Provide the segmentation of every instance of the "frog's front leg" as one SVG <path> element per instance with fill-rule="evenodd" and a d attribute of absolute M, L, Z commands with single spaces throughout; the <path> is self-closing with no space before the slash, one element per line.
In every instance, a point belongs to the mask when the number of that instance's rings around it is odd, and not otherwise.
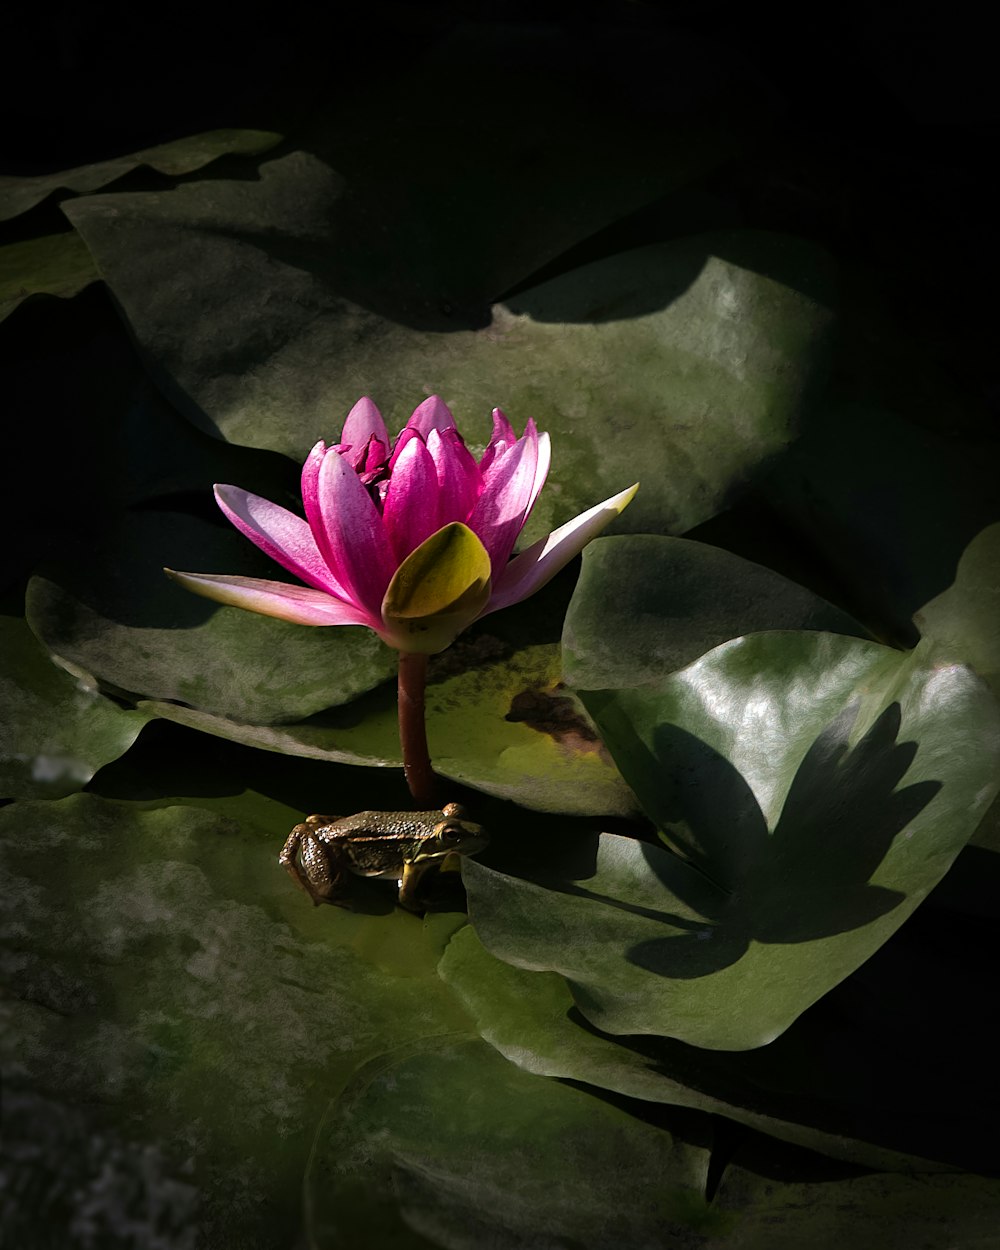
<path fill-rule="evenodd" d="M 331 822 L 329 817 L 311 816 L 306 821 L 294 827 L 279 855 L 279 861 L 296 883 L 312 898 L 314 906 L 324 902 L 344 905 L 336 895 L 345 875 L 344 870 L 339 866 L 337 854 L 315 834 L 317 826 Z"/>
<path fill-rule="evenodd" d="M 399 882 L 398 902 L 400 906 L 413 912 L 423 912 L 423 907 L 417 895 L 420 882 L 429 869 L 435 866 L 433 862 L 408 862 L 403 865 L 402 876 Z"/>

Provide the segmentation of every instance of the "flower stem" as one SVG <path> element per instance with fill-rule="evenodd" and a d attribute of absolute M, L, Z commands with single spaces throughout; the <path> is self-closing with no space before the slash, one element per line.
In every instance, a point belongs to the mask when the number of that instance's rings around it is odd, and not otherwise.
<path fill-rule="evenodd" d="M 428 751 L 425 720 L 425 691 L 428 656 L 422 653 L 400 652 L 398 679 L 398 713 L 404 772 L 411 794 L 416 801 L 423 803 L 434 803 L 435 780 Z"/>

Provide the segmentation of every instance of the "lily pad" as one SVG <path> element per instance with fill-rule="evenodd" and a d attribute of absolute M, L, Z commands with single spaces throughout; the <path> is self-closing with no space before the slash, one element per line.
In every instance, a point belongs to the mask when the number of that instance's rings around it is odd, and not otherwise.
<path fill-rule="evenodd" d="M 437 681 L 433 668 L 426 694 L 427 733 L 435 772 L 480 790 L 536 810 L 591 815 L 635 815 L 636 801 L 602 745 L 592 722 L 577 698 L 561 684 L 559 646 L 552 644 L 524 647 L 511 654 L 497 641 L 481 635 L 451 676 L 444 676 L 454 659 L 445 652 Z M 161 701 L 140 704 L 149 713 L 250 746 L 329 762 L 401 767 L 395 689 L 384 688 L 344 707 L 295 724 L 259 726 Z"/>
<path fill-rule="evenodd" d="M 37 295 L 48 295 L 69 298 L 100 278 L 87 247 L 74 231 L 0 246 L 0 322 L 25 300 Z"/>
<path fill-rule="evenodd" d="M 230 608 L 216 608 L 180 589 L 163 574 L 164 565 L 183 568 L 201 565 L 203 571 L 272 576 L 274 567 L 234 531 L 179 514 L 146 512 L 129 515 L 117 533 L 97 549 L 31 580 L 27 598 L 29 623 L 52 655 L 85 679 L 128 694 L 180 701 L 208 712 L 267 723 L 296 718 L 348 700 L 380 683 L 395 671 L 395 655 L 371 633 L 358 627 L 310 629 Z"/>
<path fill-rule="evenodd" d="M 75 679 L 52 663 L 22 617 L 0 615 L 0 705 L 5 710 L 0 725 L 0 798 L 59 798 L 84 788 L 99 768 L 127 751 L 149 719 L 148 713 L 125 709 Z"/>
<path fill-rule="evenodd" d="M 306 1186 L 309 1238 L 317 1248 L 348 1246 L 371 1250 L 391 1245 L 413 1250 L 493 1248 L 497 1250 L 533 1250 L 541 1244 L 598 1250 L 669 1244 L 702 1244 L 699 1236 L 728 1227 L 727 1218 L 716 1216 L 705 1197 L 711 1137 L 707 1119 L 676 1111 L 666 1127 L 655 1127 L 581 1091 L 520 1071 L 479 1040 L 440 1041 L 393 1059 L 389 1055 L 361 1072 L 329 1110 L 317 1137 Z"/>
<path fill-rule="evenodd" d="M 865 637 L 863 627 L 841 610 L 771 570 L 717 548 L 689 540 L 652 535 L 599 538 L 584 549 L 581 575 L 565 621 L 563 636 L 564 671 L 569 685 L 582 689 L 620 689 L 656 686 L 666 675 L 687 665 L 715 646 L 751 632 L 780 629 L 809 629 Z"/>
<path fill-rule="evenodd" d="M 413 806 L 402 771 L 355 768 L 258 750 L 197 732 L 158 717 L 146 729 L 129 753 L 100 770 L 88 787 L 89 794 L 148 809 L 179 805 L 211 811 L 235 821 L 246 834 L 256 834 L 268 842 L 275 859 L 292 827 L 313 810 L 342 816 L 374 807 L 397 812 Z M 379 894 L 391 904 L 391 883 L 379 885 Z"/>
<path fill-rule="evenodd" d="M 185 806 L 147 810 L 79 794 L 60 801 L 16 803 L 0 810 L 0 919 L 6 986 L 1 1048 L 6 1098 L 25 1097 L 48 1106 L 55 1123 L 82 1121 L 77 1131 L 47 1136 L 57 1158 L 33 1156 L 30 1117 L 17 1120 L 27 1138 L 4 1141 L 28 1172 L 19 1207 L 22 1218 L 47 1225 L 52 1191 L 62 1175 L 78 1179 L 70 1214 L 83 1218 L 89 1194 L 106 1178 L 130 1172 L 121 1159 L 122 1149 L 149 1156 L 149 1171 L 185 1183 L 185 1209 L 197 1205 L 199 1238 L 212 1245 L 261 1246 L 294 1242 L 301 1217 L 300 1188 L 311 1141 L 324 1109 L 362 1062 L 423 1037 L 469 1031 L 465 1015 L 433 972 L 443 943 L 433 927 L 402 911 L 375 917 L 310 906 L 277 865 L 273 846 L 216 814 Z M 77 1148 L 82 1134 L 90 1144 L 82 1156 Z"/>
<path fill-rule="evenodd" d="M 778 101 L 744 58 L 724 44 L 675 28 L 663 31 L 593 15 L 586 23 L 513 23 L 477 15 L 474 20 L 457 20 L 418 52 L 408 40 L 405 56 L 380 78 L 378 90 L 346 90 L 338 101 L 330 92 L 306 122 L 301 147 L 322 156 L 351 182 L 342 222 L 352 250 L 383 265 L 387 238 L 400 258 L 396 277 L 413 293 L 406 314 L 463 319 L 470 306 L 499 295 L 612 223 L 627 227 L 630 215 L 677 192 L 761 140 Z M 503 84 L 494 108 L 485 103 L 484 84 Z M 599 67 L 601 91 L 593 91 L 595 68 Z"/>
<path fill-rule="evenodd" d="M 764 1045 L 880 947 L 940 880 L 997 792 L 1000 710 L 982 682 L 968 670 L 919 652 L 907 655 L 856 638 L 780 631 L 754 635 L 722 645 L 653 689 L 582 693 L 623 775 L 672 850 L 613 835 L 602 834 L 590 872 L 545 884 L 509 876 L 472 862 L 465 869 L 471 916 L 487 950 L 516 966 L 563 973 L 584 1016 L 605 1033 L 661 1034 L 712 1049 L 739 1050 Z"/>
<path fill-rule="evenodd" d="M 788 1151 L 755 1142 L 754 1147 L 740 1150 L 726 1167 L 713 1203 L 721 1214 L 728 1213 L 733 1221 L 733 1235 L 718 1250 L 800 1250 L 804 1246 L 841 1246 L 850 1244 L 887 1250 L 992 1247 L 1000 1217 L 1000 1179 L 973 1175 L 900 1176 L 887 1173 L 832 1175 L 830 1168 L 802 1167 L 802 1160 Z"/>
<path fill-rule="evenodd" d="M 984 527 L 967 545 L 960 558 L 953 583 L 938 596 L 924 604 L 915 615 L 914 620 L 923 637 L 931 639 L 942 655 L 968 664 L 980 674 L 1000 698 L 1000 522 Z"/>
<path fill-rule="evenodd" d="M 438 972 L 474 1017 L 481 1037 L 513 1063 L 531 1073 L 578 1081 L 631 1098 L 706 1111 L 769 1135 L 851 1163 L 896 1171 L 944 1169 L 964 1145 L 938 1107 L 924 1108 L 917 1134 L 906 1117 L 886 1115 L 881 1107 L 870 1115 L 854 1100 L 845 1099 L 824 1105 L 812 1091 L 796 1089 L 787 1093 L 766 1089 L 753 1069 L 747 1071 L 740 1055 L 710 1053 L 667 1038 L 613 1038 L 585 1024 L 564 978 L 556 973 L 540 973 L 502 963 L 486 950 L 470 924 L 456 932 L 442 955 Z M 823 1089 L 837 1073 L 820 1049 L 811 1055 L 816 1089 Z M 960 1126 L 968 1137 L 970 1125 Z"/>
<path fill-rule="evenodd" d="M 259 181 L 182 185 L 164 193 L 88 197 L 65 207 L 96 258 L 168 398 L 201 428 L 227 440 L 303 458 L 318 437 L 334 438 L 349 407 L 362 393 L 371 393 L 397 429 L 424 395 L 436 390 L 451 404 L 469 441 L 486 441 L 490 409 L 500 403 L 516 423 L 532 416 L 553 435 L 554 468 L 525 535 L 528 542 L 642 476 L 644 487 L 623 520 L 631 530 L 684 530 L 712 515 L 794 437 L 805 392 L 823 372 L 832 320 L 832 264 L 824 252 L 802 241 L 756 232 L 702 236 L 630 251 L 594 263 L 495 304 L 502 291 L 486 286 L 460 308 L 446 287 L 421 287 L 403 256 L 386 251 L 386 233 L 366 247 L 344 225 L 353 187 L 315 156 L 297 152 L 262 164 Z M 363 201 L 377 221 L 379 204 Z"/>
<path fill-rule="evenodd" d="M 171 507 L 170 496 L 183 495 L 192 504 L 200 500 L 209 516 L 216 511 L 211 489 L 215 483 L 238 483 L 245 489 L 270 499 L 284 499 L 298 503 L 300 466 L 277 454 L 224 444 L 198 430 L 176 412 L 143 373 L 133 389 L 121 415 L 116 444 L 116 462 L 121 466 L 119 486 L 124 505 L 146 504 L 163 499 L 162 507 Z M 271 563 L 269 576 L 281 575 L 277 567 Z"/>
<path fill-rule="evenodd" d="M 271 132 L 234 129 L 220 129 L 172 141 L 131 154 L 55 173 L 34 176 L 0 175 L 0 221 L 15 217 L 27 211 L 51 195 L 61 192 L 84 194 L 108 185 L 138 167 L 145 166 L 165 175 L 175 177 L 203 168 L 224 155 L 251 155 L 265 151 L 281 141 L 281 136 Z"/>

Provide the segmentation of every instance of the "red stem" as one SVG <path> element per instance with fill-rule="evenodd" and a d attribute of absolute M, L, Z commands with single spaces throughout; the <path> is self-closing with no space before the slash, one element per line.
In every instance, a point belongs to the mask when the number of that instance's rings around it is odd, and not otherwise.
<path fill-rule="evenodd" d="M 420 653 L 400 652 L 398 679 L 398 712 L 404 772 L 411 794 L 416 802 L 434 803 L 435 781 L 427 744 L 425 718 L 425 691 L 428 656 Z"/>

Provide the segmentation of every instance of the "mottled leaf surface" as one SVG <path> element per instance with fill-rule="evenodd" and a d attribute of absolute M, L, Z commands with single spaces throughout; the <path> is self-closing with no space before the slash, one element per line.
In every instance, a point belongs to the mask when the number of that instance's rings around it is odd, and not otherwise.
<path fill-rule="evenodd" d="M 38 295 L 50 295 L 68 299 L 99 278 L 93 261 L 83 241 L 74 231 L 0 246 L 0 322 L 25 300 Z"/>
<path fill-rule="evenodd" d="M 149 718 L 147 713 L 123 708 L 56 666 L 45 652 L 21 617 L 4 615 L 0 617 L 0 749 L 0 798 L 60 798 L 83 788 L 99 768 L 128 750 Z"/>
<path fill-rule="evenodd" d="M 677 1111 L 669 1128 L 651 1126 L 581 1091 L 519 1070 L 480 1041 L 442 1039 L 391 1062 L 391 1055 L 362 1071 L 330 1109 L 318 1134 L 306 1186 L 310 1236 L 317 1247 L 351 1245 L 366 1250 L 392 1245 L 418 1250 L 434 1247 L 527 1250 L 540 1244 L 583 1246 L 597 1250 L 663 1244 L 663 1238 L 700 1246 L 697 1234 L 725 1224 L 704 1199 L 711 1133 L 705 1120 Z"/>
<path fill-rule="evenodd" d="M 524 647 L 511 653 L 495 639 L 483 635 L 448 676 L 452 655 L 447 652 L 437 673 L 432 670 L 426 698 L 428 739 L 436 773 L 491 794 L 538 810 L 589 815 L 630 815 L 636 811 L 635 799 L 603 747 L 594 725 L 578 700 L 561 685 L 559 648 L 553 644 Z M 339 711 L 334 710 L 303 722 L 259 726 L 157 700 L 141 704 L 149 713 L 250 746 L 329 762 L 401 767 L 395 690 L 387 686 Z"/>
<path fill-rule="evenodd" d="M 50 196 L 61 192 L 76 195 L 92 192 L 113 182 L 135 169 L 144 166 L 170 177 L 188 174 L 204 167 L 224 155 L 250 155 L 265 151 L 279 142 L 282 136 L 270 132 L 235 129 L 219 129 L 175 140 L 127 155 L 55 173 L 28 176 L 0 175 L 0 221 L 20 215 Z"/>
<path fill-rule="evenodd" d="M 801 1246 L 854 1245 L 890 1250 L 938 1250 L 947 1247 L 992 1250 L 1000 1217 L 1000 1180 L 976 1175 L 905 1176 L 894 1174 L 840 1174 L 814 1165 L 803 1169 L 799 1160 L 780 1150 L 760 1145 L 738 1153 L 724 1174 L 714 1200 L 719 1213 L 730 1213 L 734 1222 L 718 1250 L 801 1250 Z"/>
<path fill-rule="evenodd" d="M 79 795 L 58 801 L 19 803 L 0 809 L 0 954 L 5 984 L 1 1040 L 6 1098 L 27 1099 L 64 1130 L 45 1134 L 55 1157 L 31 1156 L 31 1110 L 5 1126 L 6 1142 L 28 1184 L 13 1217 L 85 1219 L 89 1195 L 103 1176 L 132 1175 L 122 1152 L 148 1156 L 151 1192 L 177 1195 L 208 1244 L 264 1245 L 294 1241 L 301 1217 L 301 1182 L 313 1134 L 327 1105 L 362 1061 L 422 1037 L 468 1030 L 465 1015 L 434 973 L 443 938 L 417 918 L 401 911 L 375 916 L 311 906 L 276 864 L 276 847 L 215 813 L 187 806 L 151 809 Z M 144 1210 L 144 1194 L 124 1190 L 121 1211 Z M 76 1177 L 79 1192 L 67 1196 L 60 1175 Z"/>
<path fill-rule="evenodd" d="M 275 567 L 229 526 L 213 525 L 182 514 L 145 512 L 130 515 L 86 561 L 63 562 L 33 579 L 28 592 L 28 616 L 33 629 L 53 655 L 106 686 L 140 696 L 174 700 L 208 712 L 267 723 L 297 718 L 351 699 L 389 677 L 395 670 L 395 654 L 362 627 L 306 628 L 232 608 L 218 608 L 184 591 L 165 576 L 162 567 L 273 577 Z"/>
<path fill-rule="evenodd" d="M 410 290 L 407 265 L 375 263 L 373 246 L 347 230 L 353 185 L 314 155 L 297 152 L 261 164 L 258 182 L 191 183 L 165 192 L 90 197 L 67 206 L 172 401 L 203 429 L 227 440 L 303 457 L 319 436 L 334 440 L 349 409 L 360 394 L 370 393 L 397 430 L 427 393 L 441 393 L 472 443 L 486 443 L 490 409 L 499 404 L 520 428 L 530 415 L 553 435 L 554 469 L 527 531 L 530 540 L 643 476 L 644 486 L 623 522 L 630 530 L 683 530 L 709 517 L 794 436 L 807 389 L 824 371 L 832 318 L 832 262 L 815 246 L 781 236 L 748 232 L 685 239 L 611 256 L 495 303 L 503 288 L 483 287 L 476 306 L 442 315 L 445 290 Z"/>

